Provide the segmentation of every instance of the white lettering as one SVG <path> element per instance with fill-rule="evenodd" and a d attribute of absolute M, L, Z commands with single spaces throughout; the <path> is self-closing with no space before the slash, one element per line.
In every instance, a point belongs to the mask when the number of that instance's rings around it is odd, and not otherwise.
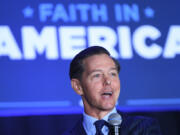
<path fill-rule="evenodd" d="M 152 26 L 148 25 L 147 25 L 139 27 L 134 33 L 133 36 L 133 40 L 135 51 L 141 56 L 148 59 L 152 59 L 156 58 L 160 56 L 162 52 L 162 48 L 157 44 L 153 43 L 151 45 L 147 45 L 146 42 L 147 38 L 148 39 L 154 40 L 160 37 L 161 35 L 160 31 L 156 28 Z"/>
<path fill-rule="evenodd" d="M 129 26 L 118 26 L 116 32 L 113 28 L 105 26 L 91 26 L 87 27 L 83 26 L 61 26 L 57 29 L 56 27 L 50 26 L 43 27 L 40 32 L 33 26 L 23 26 L 21 30 L 22 40 L 22 46 L 18 46 L 18 44 L 9 27 L 5 25 L 0 25 L 0 57 L 5 56 L 9 57 L 11 59 L 21 60 L 22 59 L 28 60 L 32 60 L 36 59 L 40 54 L 46 57 L 46 59 L 52 60 L 60 58 L 65 60 L 67 59 L 71 59 L 79 52 L 87 47 L 96 45 L 105 47 L 109 51 L 113 57 L 117 58 L 128 59 L 133 59 L 134 54 L 132 53 L 134 52 L 145 59 L 154 59 L 159 57 L 162 55 L 163 58 L 175 58 L 180 52 L 180 25 L 175 25 L 170 27 L 164 47 L 156 43 L 161 36 L 160 30 L 153 26 L 149 25 L 140 26 L 132 33 Z"/>
<path fill-rule="evenodd" d="M 71 59 L 78 53 L 82 50 L 85 49 L 86 46 L 85 45 L 86 41 L 85 43 L 85 28 L 80 26 L 79 27 L 67 26 L 69 27 L 63 26 L 65 27 L 60 27 L 59 30 L 59 36 L 61 47 L 60 45 L 61 50 L 60 48 L 62 59 Z"/>
<path fill-rule="evenodd" d="M 25 59 L 35 59 L 36 57 L 36 51 L 40 54 L 41 54 L 46 51 L 46 57 L 49 59 L 57 59 L 58 57 L 58 50 L 57 41 L 56 28 L 54 27 L 44 27 L 41 32 L 40 35 L 33 26 L 25 26 L 23 27 L 22 28 L 22 38 L 24 54 Z"/>
<path fill-rule="evenodd" d="M 109 52 L 110 50 L 111 55 L 114 57 L 118 58 L 118 53 L 115 49 L 115 47 L 117 43 L 117 39 L 116 34 L 113 29 L 109 28 L 110 27 L 100 26 L 97 26 L 93 27 L 88 27 L 88 45 L 91 46 L 92 46 L 96 45 L 105 47 Z"/>
<path fill-rule="evenodd" d="M 22 57 L 20 50 L 19 51 L 18 45 L 11 32 L 11 31 L 8 26 L 0 26 L 0 56 L 9 56 L 11 60 L 12 59 L 21 59 Z"/>
<path fill-rule="evenodd" d="M 120 57 L 126 59 L 131 59 L 133 57 L 133 53 L 131 43 L 131 37 L 130 28 L 126 26 L 122 26 L 117 28 L 119 43 L 119 47 Z"/>
<path fill-rule="evenodd" d="M 180 26 L 171 26 L 168 34 L 167 41 L 166 40 L 163 56 L 166 58 L 175 58 L 176 54 L 180 54 Z"/>

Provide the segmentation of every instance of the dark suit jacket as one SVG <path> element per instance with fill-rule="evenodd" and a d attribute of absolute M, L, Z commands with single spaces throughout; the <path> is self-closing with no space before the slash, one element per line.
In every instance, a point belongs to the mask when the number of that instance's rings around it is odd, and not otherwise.
<path fill-rule="evenodd" d="M 118 112 L 122 116 L 121 131 L 121 135 L 161 135 L 160 128 L 158 123 L 157 120 L 148 117 L 138 116 L 128 116 L 127 114 Z M 75 127 L 68 131 L 67 131 L 62 135 L 86 135 L 86 133 L 83 127 L 82 121 L 84 120 L 82 118 L 75 126 Z"/>

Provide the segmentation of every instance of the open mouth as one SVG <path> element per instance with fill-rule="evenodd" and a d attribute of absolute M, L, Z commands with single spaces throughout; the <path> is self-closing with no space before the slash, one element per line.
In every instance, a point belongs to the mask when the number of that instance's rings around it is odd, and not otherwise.
<path fill-rule="evenodd" d="M 105 92 L 101 95 L 106 96 L 112 96 L 112 92 Z"/>

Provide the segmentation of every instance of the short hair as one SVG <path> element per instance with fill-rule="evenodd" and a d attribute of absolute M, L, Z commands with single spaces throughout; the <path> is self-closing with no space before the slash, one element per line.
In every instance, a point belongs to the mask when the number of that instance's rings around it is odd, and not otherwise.
<path fill-rule="evenodd" d="M 112 57 L 110 55 L 110 54 L 105 48 L 98 46 L 91 46 L 93 47 L 89 47 L 83 50 L 76 55 L 73 59 L 70 64 L 69 75 L 70 79 L 77 78 L 75 79 L 81 80 L 82 74 L 83 73 L 85 69 L 84 70 L 83 60 L 88 57 L 95 55 L 104 54 L 106 54 L 112 58 L 112 59 L 114 62 L 116 66 L 118 73 L 120 72 L 120 65 L 118 61 Z"/>

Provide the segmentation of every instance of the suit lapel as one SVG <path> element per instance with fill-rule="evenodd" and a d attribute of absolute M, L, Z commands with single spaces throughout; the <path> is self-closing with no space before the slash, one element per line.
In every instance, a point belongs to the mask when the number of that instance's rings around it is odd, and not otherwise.
<path fill-rule="evenodd" d="M 79 120 L 75 127 L 72 129 L 71 133 L 74 135 L 87 135 L 83 127 L 82 120 L 83 119 Z"/>

